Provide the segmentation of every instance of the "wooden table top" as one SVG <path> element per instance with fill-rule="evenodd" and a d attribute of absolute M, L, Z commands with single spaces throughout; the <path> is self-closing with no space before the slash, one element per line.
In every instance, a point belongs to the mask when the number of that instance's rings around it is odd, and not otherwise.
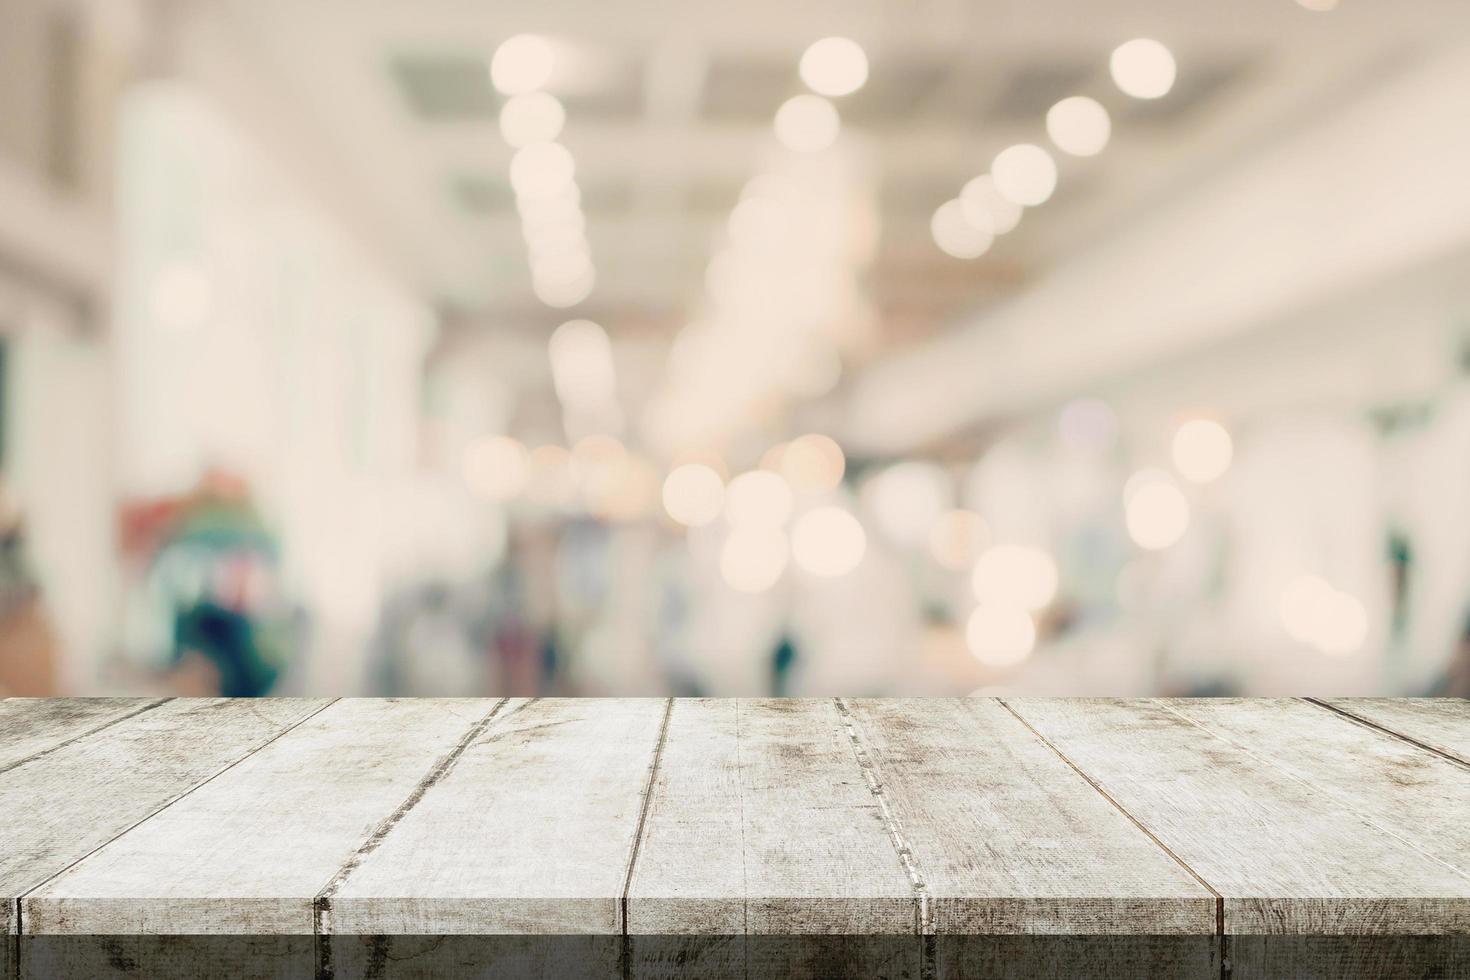
<path fill-rule="evenodd" d="M 7 700 L 0 714 L 0 920 L 11 935 L 820 935 L 1424 936 L 1470 933 L 1470 702 L 1455 700 L 660 700 L 656 699 L 258 700 Z"/>

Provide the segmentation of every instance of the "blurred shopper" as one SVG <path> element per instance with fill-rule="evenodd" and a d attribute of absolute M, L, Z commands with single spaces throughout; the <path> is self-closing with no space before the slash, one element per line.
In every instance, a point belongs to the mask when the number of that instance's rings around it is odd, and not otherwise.
<path fill-rule="evenodd" d="M 186 696 L 260 696 L 270 692 L 288 663 L 295 624 L 283 600 L 276 543 L 256 511 L 244 482 L 221 472 L 210 472 L 191 494 L 134 506 L 124 512 L 124 548 L 143 567 L 133 606 L 133 658 L 164 677 L 174 690 Z"/>

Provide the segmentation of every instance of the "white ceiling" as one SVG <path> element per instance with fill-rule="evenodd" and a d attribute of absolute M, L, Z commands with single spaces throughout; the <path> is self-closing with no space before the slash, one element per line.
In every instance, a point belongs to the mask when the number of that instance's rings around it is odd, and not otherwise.
<path fill-rule="evenodd" d="M 877 343 L 861 355 L 870 359 L 928 338 L 1005 300 L 1162 202 L 1177 198 L 1251 150 L 1280 137 L 1371 81 L 1383 64 L 1408 57 L 1466 16 L 1454 0 L 1392 4 L 1347 0 L 1332 13 L 1311 13 L 1292 0 L 990 2 L 903 0 L 589 2 L 585 0 L 491 3 L 462 0 L 209 0 L 200 7 L 200 37 L 212 37 L 306 144 L 338 199 L 379 248 L 449 314 L 471 324 L 549 329 L 568 315 L 535 300 L 507 175 L 511 152 L 497 133 L 495 95 L 484 66 L 499 41 L 522 31 L 547 35 L 569 51 L 550 87 L 569 109 L 563 141 L 576 159 L 599 285 L 577 314 L 596 317 L 617 335 L 669 335 L 690 316 L 731 204 L 774 149 L 770 120 L 781 100 L 802 90 L 796 63 L 809 42 L 832 33 L 850 36 L 867 48 L 872 69 L 865 89 L 837 102 L 844 117 L 844 150 L 860 162 L 879 223 L 878 247 L 862 281 L 878 317 Z M 1095 159 L 1063 159 L 1059 192 L 981 259 L 966 262 L 943 255 L 928 235 L 931 212 L 1012 141 L 1046 142 L 1042 117 L 1053 100 L 1072 94 L 1092 95 L 1113 113 L 1113 142 Z M 1114 45 L 1142 34 L 1168 43 L 1180 65 L 1176 88 L 1156 104 L 1134 101 L 1112 87 L 1106 63 Z"/>

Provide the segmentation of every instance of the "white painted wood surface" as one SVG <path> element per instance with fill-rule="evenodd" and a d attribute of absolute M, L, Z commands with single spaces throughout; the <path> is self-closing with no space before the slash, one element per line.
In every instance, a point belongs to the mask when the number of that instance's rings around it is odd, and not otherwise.
<path fill-rule="evenodd" d="M 1008 702 L 1025 720 L 1224 898 L 1224 930 L 1244 934 L 1303 934 L 1452 933 L 1470 930 L 1470 878 L 1374 825 L 1361 812 L 1189 720 L 1164 701 L 1020 700 Z M 1324 713 L 1321 724 L 1340 722 Z"/>
<path fill-rule="evenodd" d="M 916 932 L 918 897 L 892 840 L 882 807 L 867 783 L 837 705 L 829 700 L 711 700 L 679 702 L 675 707 L 629 895 L 629 931 L 636 934 L 900 934 Z"/>
<path fill-rule="evenodd" d="M 43 934 L 185 933 L 190 934 L 313 933 L 315 898 L 380 822 L 411 795 L 420 780 L 498 702 L 478 700 L 437 701 L 341 700 L 322 711 L 21 899 L 23 932 Z"/>
<path fill-rule="evenodd" d="M 1470 765 L 1456 760 L 1470 713 L 1463 702 L 835 700 L 469 700 L 0 702 L 0 779 L 0 921 L 25 935 L 320 934 L 323 962 L 367 955 L 357 935 L 581 933 L 612 940 L 589 947 L 644 976 L 674 975 L 692 950 L 735 971 L 772 968 L 797 947 L 766 944 L 783 936 L 935 934 L 929 945 L 874 945 L 883 970 L 910 970 L 909 953 L 985 965 L 1011 946 L 933 946 L 948 935 L 1198 937 L 1207 945 L 1167 947 L 1162 963 L 1216 962 L 1224 949 L 1216 935 L 1427 936 L 1470 930 Z M 1275 943 L 1278 961 L 1316 953 Z M 820 942 L 799 956 L 852 954 Z"/>
<path fill-rule="evenodd" d="M 669 702 L 655 699 L 511 701 L 370 853 L 363 854 L 351 872 L 333 885 L 327 929 L 334 933 L 505 934 L 619 933 L 618 905 L 639 826 L 643 801 Z"/>
<path fill-rule="evenodd" d="M 1339 710 L 1412 739 L 1437 751 L 1453 756 L 1470 766 L 1470 701 L 1451 698 L 1394 699 L 1380 698 L 1338 698 L 1323 702 Z"/>
<path fill-rule="evenodd" d="M 10 769 L 27 759 L 53 750 L 61 744 L 88 735 L 135 713 L 145 711 L 164 703 L 164 699 L 106 698 L 25 699 L 10 698 L 0 701 L 0 773 Z"/>
<path fill-rule="evenodd" d="M 939 933 L 1200 934 L 1215 930 L 1216 897 L 995 700 L 856 701 L 851 708 L 925 883 L 933 910 L 932 931 Z"/>

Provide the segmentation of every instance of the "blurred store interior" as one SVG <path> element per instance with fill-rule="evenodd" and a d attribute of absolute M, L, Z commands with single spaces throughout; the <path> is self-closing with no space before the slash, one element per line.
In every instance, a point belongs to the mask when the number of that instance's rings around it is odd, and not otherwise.
<path fill-rule="evenodd" d="M 590 0 L 0 0 L 0 694 L 817 695 L 1470 694 L 1470 10 L 1462 0 L 1239 0 L 1235 3 L 903 0 L 594 3 Z"/>

